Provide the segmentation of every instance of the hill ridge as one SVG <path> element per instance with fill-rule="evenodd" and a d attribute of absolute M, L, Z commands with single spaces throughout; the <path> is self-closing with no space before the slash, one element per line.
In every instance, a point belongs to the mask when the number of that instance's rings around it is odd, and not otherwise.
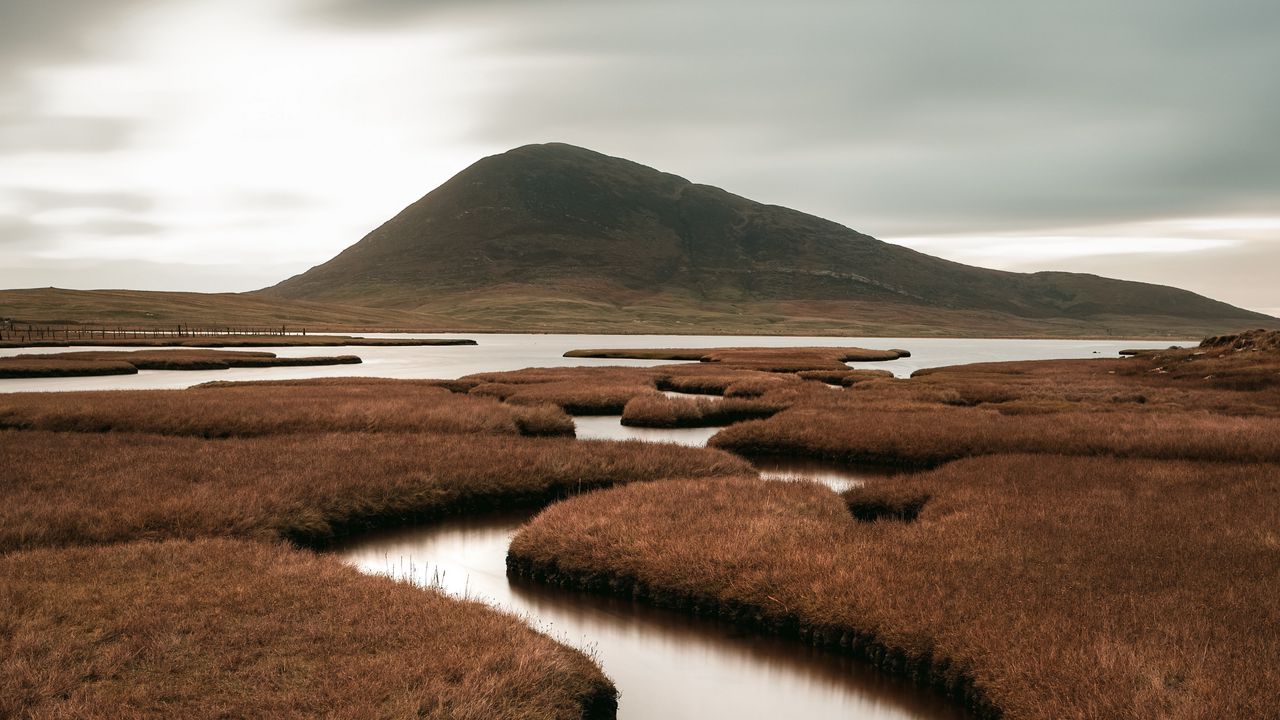
<path fill-rule="evenodd" d="M 812 319 L 851 322 L 875 305 L 886 322 L 896 305 L 938 311 L 940 323 L 956 312 L 1020 318 L 1030 323 L 1059 320 L 1100 331 L 1140 316 L 1151 331 L 1191 325 L 1199 329 L 1272 322 L 1273 318 L 1175 288 L 1066 272 L 1015 273 L 964 265 L 876 239 L 839 223 L 781 206 L 762 203 L 635 162 L 563 143 L 528 144 L 478 161 L 409 206 L 331 260 L 257 293 L 272 297 L 453 314 L 462 319 L 492 312 L 552 325 L 559 308 L 569 326 L 582 320 L 583 303 L 626 317 L 635 308 L 661 308 L 673 319 L 684 309 L 695 323 L 708 317 L 774 313 L 815 312 Z"/>

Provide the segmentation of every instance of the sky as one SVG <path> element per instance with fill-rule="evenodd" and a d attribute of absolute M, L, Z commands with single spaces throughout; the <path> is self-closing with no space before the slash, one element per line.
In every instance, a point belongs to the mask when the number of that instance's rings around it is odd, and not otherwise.
<path fill-rule="evenodd" d="M 876 237 L 961 262 L 1017 271 L 1070 270 L 1179 286 L 1249 308 L 1280 315 L 1280 42 L 1280 4 L 1272 0 L 1084 0 L 1061 4 L 1014 0 L 646 0 L 0 0 L 0 286 L 239 291 L 267 286 L 328 259 L 476 159 L 528 143 L 562 141 L 630 159 L 758 200 L 821 215 Z"/>

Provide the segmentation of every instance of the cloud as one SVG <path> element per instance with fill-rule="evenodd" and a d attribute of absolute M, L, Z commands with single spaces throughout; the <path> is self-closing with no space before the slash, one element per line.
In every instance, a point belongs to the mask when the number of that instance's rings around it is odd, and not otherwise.
<path fill-rule="evenodd" d="M 1201 271 L 1215 296 L 1234 299 L 1235 251 L 1260 239 L 1193 245 L 1222 237 L 1148 224 L 1177 217 L 1280 216 L 1279 90 L 1271 78 L 1280 63 L 1280 5 L 1270 0 L 1087 0 L 1058 4 L 981 0 L 800 0 L 786 4 L 753 0 L 470 0 L 272 0 L 256 3 L 194 0 L 47 0 L 0 4 L 0 185 L 38 186 L 69 197 L 14 201 L 26 212 L 86 221 L 85 208 L 167 228 L 144 240 L 116 242 L 117 251 L 220 263 L 231 250 L 199 233 L 226 235 L 249 263 L 263 252 L 317 264 L 479 156 L 531 142 L 559 140 L 626 157 L 752 198 L 812 212 L 880 237 L 935 237 L 937 254 L 976 257 L 975 236 L 989 239 L 982 262 L 1133 270 L 1175 245 L 1187 251 L 1160 266 L 1180 279 L 1182 258 L 1223 263 Z M 1078 230 L 1149 223 L 1120 244 Z M 92 198 L 122 190 L 139 198 Z M 93 246 L 78 236 L 65 252 Z M 224 231 L 228 218 L 253 222 Z"/>
<path fill-rule="evenodd" d="M 403 32 L 414 23 L 489 29 L 491 39 L 472 60 L 492 63 L 502 76 L 482 99 L 471 137 L 503 148 L 534 140 L 560 140 L 601 149 L 757 198 L 816 212 L 878 235 L 1106 221 L 1190 213 L 1265 211 L 1280 193 L 1280 145 L 1269 139 L 1280 118 L 1280 99 L 1267 69 L 1280 65 L 1280 48 L 1271 31 L 1280 24 L 1280 5 L 1265 0 L 1112 2 L 1093 0 L 1064 4 L 988 2 L 975 4 L 928 0 L 845 3 L 814 1 L 782 5 L 755 0 L 699 2 L 508 2 L 459 3 L 347 0 L 325 4 L 335 24 L 377 24 Z"/>
<path fill-rule="evenodd" d="M 110 26 L 126 15 L 157 0 L 38 0 L 29 2 L 0 2 L 0 73 L 37 62 L 62 61 L 91 54 L 101 48 L 95 31 L 104 26 Z"/>
<path fill-rule="evenodd" d="M 1241 216 L 1237 217 L 1199 217 L 1061 229 L 1030 233 L 892 238 L 892 242 L 961 262 L 1014 271 L 1031 272 L 1046 270 L 1073 271 L 1179 287 L 1245 307 L 1274 315 L 1279 297 L 1275 280 L 1275 268 L 1280 267 L 1280 216 Z"/>
<path fill-rule="evenodd" d="M 0 115 L 0 154 L 7 155 L 33 153 L 94 153 L 118 150 L 128 146 L 134 138 L 135 128 L 131 120 L 111 117 L 39 115 Z"/>
<path fill-rule="evenodd" d="M 154 206 L 154 200 L 151 196 L 140 193 L 113 191 L 94 191 L 90 192 L 30 187 L 0 189 L 0 196 L 8 195 L 14 199 L 16 203 L 30 213 L 87 208 L 114 210 L 129 213 L 137 213 L 149 210 Z"/>
<path fill-rule="evenodd" d="M 9 252 L 20 246 L 33 247 L 39 246 L 41 242 L 52 238 L 55 234 L 46 227 L 32 222 L 26 218 L 21 216 L 0 214 L 0 247 Z"/>
<path fill-rule="evenodd" d="M 1280 268 L 1280 238 L 1274 241 L 1254 241 L 1192 253 L 1158 253 L 1124 254 L 1072 258 L 1055 263 L 1055 269 L 1091 273 L 1178 287 L 1212 297 L 1229 300 L 1232 304 L 1280 317 L 1280 308 L 1277 304 L 1276 268 Z M 1011 269 L 1031 270 L 1040 268 L 1024 263 L 1017 263 Z"/>
<path fill-rule="evenodd" d="M 0 265 L 0 288 L 55 287 L 77 289 L 132 289 L 166 291 L 210 292 L 245 291 L 265 287 L 306 268 L 293 265 L 259 265 L 249 266 L 239 263 L 194 263 L 154 262 L 142 259 L 119 260 L 101 259 L 65 260 L 53 261 L 36 257 L 23 257 L 10 264 Z M 235 278 L 233 286 L 228 286 L 228 277 Z"/>

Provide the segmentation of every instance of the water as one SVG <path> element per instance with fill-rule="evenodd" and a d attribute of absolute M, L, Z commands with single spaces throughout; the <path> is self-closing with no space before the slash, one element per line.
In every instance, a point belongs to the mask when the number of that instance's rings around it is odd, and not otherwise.
<path fill-rule="evenodd" d="M 365 376 L 400 378 L 454 378 L 471 373 L 513 370 L 529 367 L 580 366 L 652 366 L 666 364 L 670 361 L 563 358 L 563 353 L 573 348 L 604 348 L 756 346 L 766 347 L 807 346 L 853 346 L 877 349 L 900 348 L 912 351 L 912 357 L 882 363 L 850 363 L 854 367 L 886 369 L 905 377 L 915 369 L 968 362 L 1101 357 L 1116 357 L 1121 348 L 1167 348 L 1169 341 L 1112 341 L 824 337 L 482 334 L 366 334 L 370 337 L 450 338 L 468 337 L 477 340 L 477 346 L 245 348 L 273 352 L 283 357 L 355 354 L 364 359 L 361 365 L 275 368 L 237 368 L 209 371 L 143 371 L 135 375 L 25 379 L 0 379 L 0 392 L 26 391 L 181 388 L 212 380 L 257 380 Z M 68 348 L 0 348 L 0 356 L 34 353 L 52 353 L 79 350 L 134 350 L 139 348 L 72 347 Z"/>
<path fill-rule="evenodd" d="M 838 492 L 862 485 L 867 476 L 886 476 L 894 474 L 894 470 L 870 466 L 851 467 L 807 458 L 789 458 L 771 457 L 752 460 L 763 479 L 770 480 L 800 480 L 823 484 Z M 574 418 L 578 439 L 633 440 L 665 442 L 698 447 L 705 447 L 709 439 L 723 427 L 681 428 L 646 428 L 621 425 L 621 416 L 580 416 Z"/>
<path fill-rule="evenodd" d="M 516 514 L 463 519 L 360 536 L 337 553 L 364 571 L 406 578 L 456 595 L 480 599 L 516 613 L 550 635 L 593 654 L 622 692 L 619 718 L 697 718 L 701 720 L 793 717 L 867 720 L 963 718 L 950 702 L 871 670 L 854 661 L 788 640 L 758 636 L 723 624 L 616 599 L 593 596 L 506 579 L 505 556 L 511 536 L 530 515 Z M 811 345 L 909 349 L 913 357 L 882 363 L 855 363 L 851 366 L 888 369 L 903 377 L 920 368 L 981 361 L 1115 357 L 1121 348 L 1165 348 L 1170 342 L 965 339 L 550 335 L 471 335 L 480 345 L 439 347 L 265 348 L 282 356 L 358 354 L 365 364 L 352 366 L 232 369 L 221 371 L 142 371 L 138 375 L 0 381 L 0 391 L 179 388 L 211 380 L 248 380 L 351 376 L 410 378 L 454 378 L 470 373 L 556 366 L 654 366 L 666 361 L 562 358 L 564 351 L 577 348 L 779 346 Z M 624 427 L 617 416 L 575 418 L 579 438 L 638 439 L 701 446 L 720 428 L 660 429 Z M 771 459 L 756 461 L 763 479 L 819 482 L 839 491 L 861 484 L 870 471 L 799 460 Z M 0 355 L 65 351 L 77 348 L 0 349 Z M 461 337 L 452 334 L 410 337 Z"/>
<path fill-rule="evenodd" d="M 506 578 L 505 557 L 511 537 L 530 514 L 523 513 L 454 520 L 428 526 L 365 535 L 337 552 L 365 572 L 384 574 L 438 587 L 451 594 L 482 600 L 524 616 L 532 625 L 559 640 L 592 653 L 621 691 L 619 717 L 624 720 L 689 719 L 840 718 L 846 720 L 939 720 L 964 718 L 948 701 L 873 670 L 853 660 L 782 638 L 762 636 L 719 623 L 620 599 L 588 595 Z"/>
<path fill-rule="evenodd" d="M 965 716 L 944 699 L 873 670 L 849 658 L 811 648 L 792 640 L 763 636 L 724 624 L 621 599 L 589 595 L 506 578 L 505 558 L 510 539 L 532 513 L 513 513 L 455 520 L 419 528 L 406 528 L 360 536 L 337 552 L 362 570 L 435 586 L 448 593 L 480 600 L 516 613 L 556 639 L 592 653 L 621 691 L 619 718 L 626 719 L 670 718 L 747 720 L 779 717 L 844 718 L 852 720 L 954 720 Z M 754 462 L 765 480 L 819 482 L 838 492 L 860 484 L 870 474 L 888 474 L 885 470 L 843 467 L 811 460 L 771 458 Z M 620 416 L 575 417 L 579 438 L 636 439 L 702 446 L 719 428 L 650 429 L 621 426 Z"/>
<path fill-rule="evenodd" d="M 695 446 L 705 446 L 708 440 L 723 428 L 717 427 L 679 428 L 651 428 L 627 426 L 621 424 L 621 416 L 580 416 L 574 418 L 578 439 L 639 440 L 655 442 L 667 442 Z"/>

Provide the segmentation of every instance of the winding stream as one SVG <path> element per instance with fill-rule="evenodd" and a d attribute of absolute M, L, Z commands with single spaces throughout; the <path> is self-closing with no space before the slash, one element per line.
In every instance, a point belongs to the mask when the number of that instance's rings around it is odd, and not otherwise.
<path fill-rule="evenodd" d="M 533 626 L 594 656 L 621 691 L 619 719 L 661 719 L 845 718 L 855 720 L 956 719 L 966 717 L 948 701 L 844 657 L 786 639 L 761 635 L 723 623 L 616 598 L 602 597 L 507 578 L 504 560 L 511 537 L 533 513 L 523 512 L 453 520 L 417 528 L 406 528 L 364 535 L 337 549 L 340 556 L 364 571 L 406 579 L 462 597 L 484 601 L 522 616 Z M 641 439 L 701 445 L 720 428 L 658 429 L 623 427 L 618 416 L 576 418 L 580 438 Z M 861 473 L 816 463 L 773 459 L 760 465 L 762 478 L 818 481 L 840 490 L 858 483 Z"/>
<path fill-rule="evenodd" d="M 364 571 L 405 578 L 458 596 L 482 600 L 520 615 L 534 626 L 594 656 L 620 689 L 620 719 L 684 718 L 749 720 L 755 718 L 937 719 L 965 717 L 951 702 L 838 655 L 789 640 L 762 636 L 718 622 L 630 602 L 508 580 L 504 561 L 511 537 L 531 512 L 461 519 L 358 536 L 335 552 Z M 180 388 L 211 380 L 254 380 L 338 376 L 453 378 L 470 373 L 550 366 L 657 365 L 666 361 L 564 359 L 565 350 L 587 347 L 676 347 L 838 345 L 909 348 L 913 356 L 887 363 L 850 363 L 854 366 L 889 369 L 902 378 L 917 368 L 993 360 L 1113 357 L 1123 347 L 1165 347 L 1169 342 L 968 339 L 658 336 L 474 335 L 480 345 L 448 347 L 365 347 L 354 349 L 365 360 L 364 365 L 259 369 L 247 368 L 208 372 L 142 371 L 138 375 L 0 381 L 0 393 L 25 391 Z M 702 446 L 719 428 L 661 429 L 625 427 L 614 417 L 576 417 L 579 438 L 637 439 Z M 839 491 L 859 484 L 868 473 L 806 461 L 772 459 L 756 463 L 764 479 L 817 481 Z M 262 348 L 286 357 L 349 353 L 352 348 Z M 0 354 L 63 352 L 78 348 L 9 349 Z"/>

